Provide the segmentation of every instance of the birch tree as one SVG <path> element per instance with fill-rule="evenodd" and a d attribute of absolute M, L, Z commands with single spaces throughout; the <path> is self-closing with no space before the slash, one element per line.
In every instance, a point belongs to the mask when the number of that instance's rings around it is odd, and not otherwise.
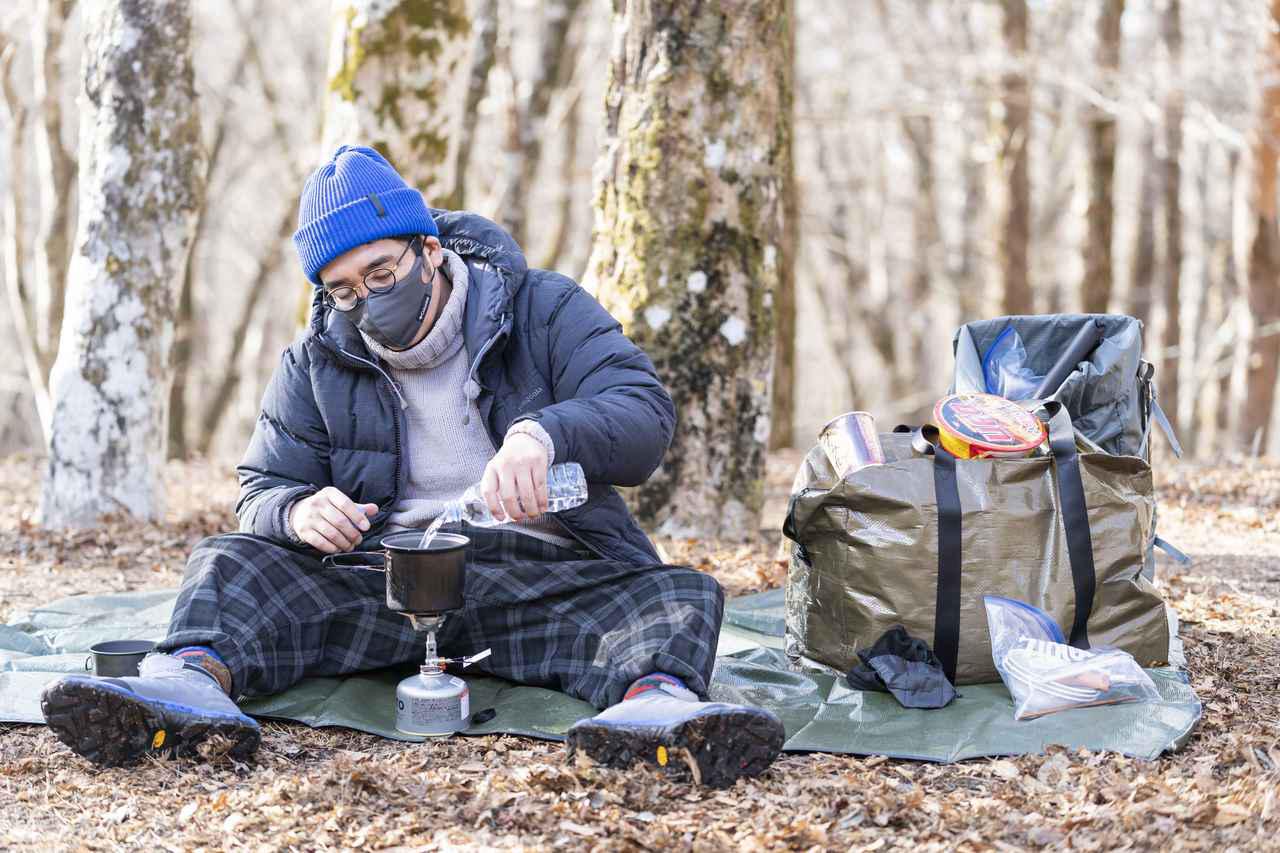
<path fill-rule="evenodd" d="M 773 348 L 773 295 L 779 281 L 785 175 L 792 154 L 789 116 L 790 66 L 786 61 L 790 22 L 785 0 L 727 0 L 718 4 L 691 4 L 675 0 L 614 0 L 615 37 L 606 97 L 602 152 L 596 168 L 595 224 L 587 280 L 629 333 L 650 354 L 676 402 L 678 423 L 674 442 L 657 474 L 632 497 L 641 519 L 668 535 L 744 538 L 758 530 L 764 456 L 770 428 L 770 377 Z"/>
<path fill-rule="evenodd" d="M 41 522 L 50 527 L 89 526 L 108 512 L 123 511 L 140 518 L 155 518 L 162 510 L 161 470 L 165 453 L 165 417 L 175 295 L 193 236 L 196 212 L 202 203 L 204 169 L 191 62 L 191 12 L 188 0 L 85 0 L 83 13 L 85 47 L 81 89 L 79 222 L 70 270 L 59 353 L 51 377 L 53 413 L 47 477 L 42 494 Z"/>
<path fill-rule="evenodd" d="M 383 153 L 411 185 L 423 192 L 429 204 L 451 196 L 455 182 L 450 170 L 462 106 L 468 88 L 470 40 L 470 27 L 465 0 L 333 0 L 323 142 L 325 154 L 344 143 L 370 145 Z"/>

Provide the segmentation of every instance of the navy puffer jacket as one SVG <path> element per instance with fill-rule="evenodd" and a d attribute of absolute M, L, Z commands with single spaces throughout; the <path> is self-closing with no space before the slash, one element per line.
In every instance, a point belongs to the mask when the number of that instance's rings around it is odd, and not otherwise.
<path fill-rule="evenodd" d="M 528 268 L 521 249 L 504 229 L 477 214 L 432 210 L 443 245 L 463 258 L 471 275 L 463 327 L 465 346 L 471 364 L 465 393 L 475 398 L 495 446 L 500 446 L 509 425 L 520 418 L 537 419 L 553 439 L 556 462 L 579 462 L 591 487 L 585 505 L 554 515 L 569 534 L 603 557 L 640 565 L 657 562 L 657 554 L 612 485 L 640 485 L 657 468 L 671 440 L 675 422 L 674 406 L 647 356 L 623 334 L 620 326 L 598 302 L 566 275 Z M 405 485 L 404 443 L 411 440 L 397 390 L 348 317 L 327 307 L 316 291 L 310 326 L 286 351 L 266 391 L 252 439 L 238 470 L 241 488 L 237 509 L 241 530 L 288 544 L 286 514 L 292 502 L 331 485 L 358 502 L 379 506 L 366 542 L 380 534 Z"/>

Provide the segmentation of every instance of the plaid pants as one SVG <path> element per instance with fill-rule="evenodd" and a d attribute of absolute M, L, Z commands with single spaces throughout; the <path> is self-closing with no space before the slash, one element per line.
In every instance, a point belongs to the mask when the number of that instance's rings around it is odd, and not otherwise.
<path fill-rule="evenodd" d="M 449 615 L 437 637 L 441 656 L 465 656 L 491 647 L 492 655 L 474 668 L 515 682 L 558 689 L 601 708 L 618 702 L 632 680 L 656 670 L 679 676 L 695 693 L 705 697 L 713 668 L 723 607 L 723 592 L 713 577 L 689 568 L 662 565 L 636 566 L 603 559 L 584 559 L 580 553 L 510 530 L 465 528 L 473 543 L 468 547 L 464 608 Z M 382 572 L 323 566 L 320 558 L 254 535 L 234 533 L 206 538 L 192 551 L 167 636 L 158 648 L 165 652 L 192 645 L 213 647 L 233 673 L 233 696 L 266 695 L 282 691 L 306 676 L 334 676 L 423 659 L 424 641 L 405 617 L 385 606 L 385 577 Z"/>

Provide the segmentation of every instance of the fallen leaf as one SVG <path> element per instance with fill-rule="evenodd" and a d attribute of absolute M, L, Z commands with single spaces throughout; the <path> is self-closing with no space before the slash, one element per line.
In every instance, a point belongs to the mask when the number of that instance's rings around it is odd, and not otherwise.
<path fill-rule="evenodd" d="M 1003 779 L 1010 780 L 1015 779 L 1022 775 L 1019 769 L 1013 762 L 1006 760 L 997 760 L 991 765 L 992 769 L 996 776 Z"/>
<path fill-rule="evenodd" d="M 582 836 L 595 836 L 601 834 L 601 830 L 595 827 L 588 826 L 563 819 L 559 825 L 561 829 Z"/>
<path fill-rule="evenodd" d="M 114 809 L 106 814 L 105 819 L 111 823 L 121 824 L 135 815 L 135 809 L 132 803 L 125 803 Z"/>
<path fill-rule="evenodd" d="M 1251 817 L 1251 812 L 1242 806 L 1232 803 L 1218 803 L 1213 823 L 1218 826 L 1226 826 L 1241 822 Z"/>

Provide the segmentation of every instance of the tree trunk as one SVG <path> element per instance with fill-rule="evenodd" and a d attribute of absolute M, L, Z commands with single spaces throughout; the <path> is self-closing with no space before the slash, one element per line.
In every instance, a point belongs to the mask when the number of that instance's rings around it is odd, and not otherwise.
<path fill-rule="evenodd" d="M 171 350 L 170 367 L 172 375 L 168 403 L 167 426 L 167 456 L 171 459 L 186 459 L 191 454 L 187 437 L 187 409 L 186 402 L 191 363 L 192 345 L 195 334 L 194 309 L 195 252 L 202 239 L 206 217 L 200 212 L 177 298 L 177 309 L 174 324 L 174 336 Z"/>
<path fill-rule="evenodd" d="M 1161 173 L 1155 147 L 1157 128 L 1150 127 L 1145 130 L 1139 166 L 1142 170 L 1142 179 L 1139 191 L 1138 226 L 1132 264 L 1129 303 L 1129 313 L 1141 322 L 1149 335 L 1152 311 L 1160 284 L 1156 242 L 1156 224 L 1161 202 Z"/>
<path fill-rule="evenodd" d="M 1183 104 L 1182 100 L 1181 59 L 1182 38 L 1180 0 L 1170 0 L 1162 23 L 1171 69 L 1172 79 L 1166 109 L 1166 148 L 1163 173 L 1165 236 L 1166 240 L 1164 301 L 1166 322 L 1162 344 L 1165 354 L 1158 379 L 1161 397 L 1161 405 L 1175 427 L 1180 425 L 1180 408 L 1179 367 L 1181 360 L 1181 279 L 1183 260 L 1182 244 L 1181 173 Z"/>
<path fill-rule="evenodd" d="M 547 130 L 545 123 L 553 94 L 563 88 L 576 62 L 577 46 L 569 37 L 570 26 L 577 16 L 582 0 L 542 0 L 542 29 L 539 57 L 533 68 L 534 76 L 529 81 L 528 98 L 517 98 L 511 113 L 514 126 L 510 130 L 510 148 L 506 160 L 505 188 L 496 207 L 503 222 L 519 245 L 527 245 L 527 223 L 532 185 L 541 159 Z"/>
<path fill-rule="evenodd" d="M 51 410 L 46 371 L 36 333 L 36 322 L 30 307 L 29 289 L 24 274 L 27 253 L 23 238 L 26 232 L 25 215 L 27 203 L 22 176 L 26 161 L 25 142 L 29 113 L 16 90 L 11 71 L 17 48 L 0 33 L 0 104 L 7 114 L 8 135 L 6 150 L 11 185 L 0 207 L 0 255 L 4 263 L 4 281 L 11 321 L 41 428 L 41 433 L 46 446 L 50 436 Z"/>
<path fill-rule="evenodd" d="M 1224 215 L 1219 250 L 1221 254 L 1219 264 L 1221 271 L 1220 322 L 1233 324 L 1238 328 L 1236 307 L 1242 293 L 1240 266 L 1237 259 L 1236 212 L 1242 188 L 1239 178 L 1242 156 L 1238 148 L 1228 151 L 1229 203 Z M 1215 447 L 1220 450 L 1235 444 L 1240 413 L 1233 396 L 1235 354 L 1225 344 L 1214 350 L 1216 360 L 1214 378 L 1217 383 L 1217 404 L 1215 408 Z"/>
<path fill-rule="evenodd" d="M 987 245 L 991 232 L 988 222 L 989 190 L 986 163 L 974 148 L 980 141 L 982 130 L 982 116 L 966 115 L 963 139 L 961 173 L 963 200 L 961 211 L 962 221 L 960 232 L 961 244 L 957 252 L 947 254 L 952 259 L 951 278 L 954 285 L 961 323 L 968 323 L 988 316 L 993 307 L 989 299 L 986 273 L 989 269 Z"/>
<path fill-rule="evenodd" d="M 193 345 L 197 332 L 194 320 L 194 293 L 198 250 L 207 235 L 208 211 L 204 205 L 197 211 L 192 241 L 183 271 L 183 278 L 178 297 L 171 360 L 172 379 L 168 407 L 168 456 L 172 459 L 185 459 L 191 454 L 187 431 L 187 391 Z M 218 118 L 205 165 L 204 187 L 209 187 L 225 146 L 229 130 L 230 108 L 225 106 Z M 256 41 L 252 35 L 247 35 L 244 48 L 235 62 L 236 71 L 230 83 L 231 89 L 239 88 L 243 83 L 252 56 L 256 51 Z M 284 129 L 276 119 L 277 134 Z M 275 101 L 268 95 L 275 116 Z M 249 14 L 256 15 L 260 10 L 255 6 Z"/>
<path fill-rule="evenodd" d="M 62 143 L 63 126 L 58 55 L 62 44 L 66 25 L 77 0 L 38 0 L 32 22 L 34 98 L 38 107 L 39 127 L 35 137 L 35 150 L 41 197 L 39 231 L 35 242 L 34 277 L 37 306 L 37 340 L 40 344 L 43 368 L 47 371 L 54 361 L 63 316 L 67 275 L 74 224 L 72 216 L 77 163 Z"/>
<path fill-rule="evenodd" d="M 472 44 L 466 80 L 466 92 L 460 119 L 459 141 L 454 153 L 451 190 L 438 200 L 438 206 L 448 209 L 464 208 L 466 196 L 466 181 L 479 115 L 479 105 L 485 94 L 495 58 L 499 10 L 498 0 L 480 0 L 474 10 L 471 24 Z"/>
<path fill-rule="evenodd" d="M 912 213 L 914 242 L 913 265 L 906 303 L 912 310 L 901 330 L 909 339 L 906 358 L 900 360 L 906 364 L 923 365 L 928 361 L 928 324 L 926 319 L 935 284 L 936 266 L 934 259 L 939 255 L 942 242 L 934 164 L 934 131 L 932 118 L 927 116 L 909 116 L 902 119 L 902 127 L 909 144 L 916 186 Z"/>
<path fill-rule="evenodd" d="M 246 341 L 251 323 L 257 313 L 262 299 L 269 289 L 272 277 L 276 275 L 282 264 L 288 239 L 294 229 L 300 198 L 296 198 L 282 210 L 273 239 L 269 243 L 265 254 L 259 258 L 254 276 L 248 280 L 246 297 L 231 333 L 231 348 L 225 360 L 222 375 L 214 386 L 215 390 L 206 396 L 206 402 L 200 419 L 201 431 L 194 444 L 199 455 L 208 454 L 224 417 L 230 408 L 242 379 L 240 366 Z"/>
<path fill-rule="evenodd" d="M 763 494 L 764 453 L 770 433 L 770 380 L 773 352 L 773 299 L 779 283 L 785 173 L 790 167 L 790 131 L 785 118 L 791 70 L 786 60 L 790 26 L 786 0 L 726 0 L 717 4 L 692 4 L 676 0 L 614 0 L 616 34 L 605 103 L 604 144 L 598 165 L 592 254 L 587 275 L 599 297 L 651 357 L 676 402 L 678 423 L 674 442 L 658 472 L 632 496 L 640 518 L 666 535 L 747 538 L 756 535 Z"/>
<path fill-rule="evenodd" d="M 1011 315 L 1033 313 L 1033 299 L 1029 277 L 1029 255 L 1031 220 L 1029 152 L 1030 87 L 1025 66 L 1028 58 L 1028 13 L 1027 0 L 1004 0 L 1003 32 L 1008 53 L 1024 67 L 1006 74 L 1003 79 L 1004 96 L 1003 161 L 1007 173 L 1008 197 L 1002 234 L 1004 285 L 1004 313 Z"/>
<path fill-rule="evenodd" d="M 1091 171 L 1090 194 L 1087 214 L 1088 232 L 1085 253 L 1085 273 L 1082 288 L 1083 311 L 1090 313 L 1107 313 L 1113 289 L 1113 180 L 1116 152 L 1116 118 L 1109 112 L 1096 108 L 1089 122 L 1088 136 Z M 1103 0 L 1097 27 L 1097 53 L 1100 72 L 1105 77 L 1103 91 L 1115 92 L 1119 71 L 1121 42 L 1121 21 L 1124 11 L 1124 0 Z"/>
<path fill-rule="evenodd" d="M 457 141 L 453 129 L 461 120 L 462 100 L 468 86 L 469 19 L 465 0 L 333 0 L 327 97 L 323 138 L 326 156 L 335 146 L 346 143 L 368 144 L 383 153 L 412 186 L 422 191 L 430 205 L 436 197 L 446 198 L 453 186 L 451 144 Z"/>
<path fill-rule="evenodd" d="M 574 184 L 576 179 L 578 162 L 578 147 L 581 134 L 581 112 L 582 92 L 579 86 L 568 105 L 564 123 L 564 135 L 561 142 L 560 180 L 555 189 L 554 222 L 547 247 L 538 266 L 542 269 L 559 270 L 568 245 L 570 229 L 573 224 L 575 204 Z"/>
<path fill-rule="evenodd" d="M 165 405 L 170 377 L 168 361 L 173 329 L 174 296 L 192 240 L 195 214 L 202 202 L 204 169 L 192 69 L 190 4 L 184 0 L 93 0 L 84 9 L 85 47 L 81 103 L 79 228 L 69 278 L 63 334 L 51 381 L 54 404 L 48 474 L 42 494 L 41 522 L 48 527 L 89 526 L 108 513 L 122 510 L 138 518 L 154 519 L 163 511 L 161 472 L 165 456 Z"/>
<path fill-rule="evenodd" d="M 1280 273 L 1280 233 L 1277 218 L 1276 184 L 1280 151 L 1280 89 L 1272 78 L 1280 66 L 1280 0 L 1271 0 L 1272 23 L 1265 62 L 1267 71 L 1254 147 L 1254 176 L 1252 206 L 1255 217 L 1255 232 L 1250 254 L 1248 296 L 1254 331 L 1250 344 L 1246 402 L 1242 426 L 1243 438 L 1247 446 L 1259 448 L 1265 453 L 1269 445 L 1269 429 L 1273 412 L 1277 379 L 1280 368 Z"/>
<path fill-rule="evenodd" d="M 793 156 L 788 152 L 783 177 L 783 235 L 778 255 L 781 264 L 775 301 L 775 353 L 772 382 L 770 449 L 790 447 L 794 444 L 796 365 L 796 268 L 798 264 L 800 231 L 797 178 Z M 789 70 L 786 79 L 782 107 L 790 147 L 794 134 L 794 70 L 796 58 L 795 0 L 787 0 L 787 15 L 792 24 L 788 31 L 786 62 Z"/>

